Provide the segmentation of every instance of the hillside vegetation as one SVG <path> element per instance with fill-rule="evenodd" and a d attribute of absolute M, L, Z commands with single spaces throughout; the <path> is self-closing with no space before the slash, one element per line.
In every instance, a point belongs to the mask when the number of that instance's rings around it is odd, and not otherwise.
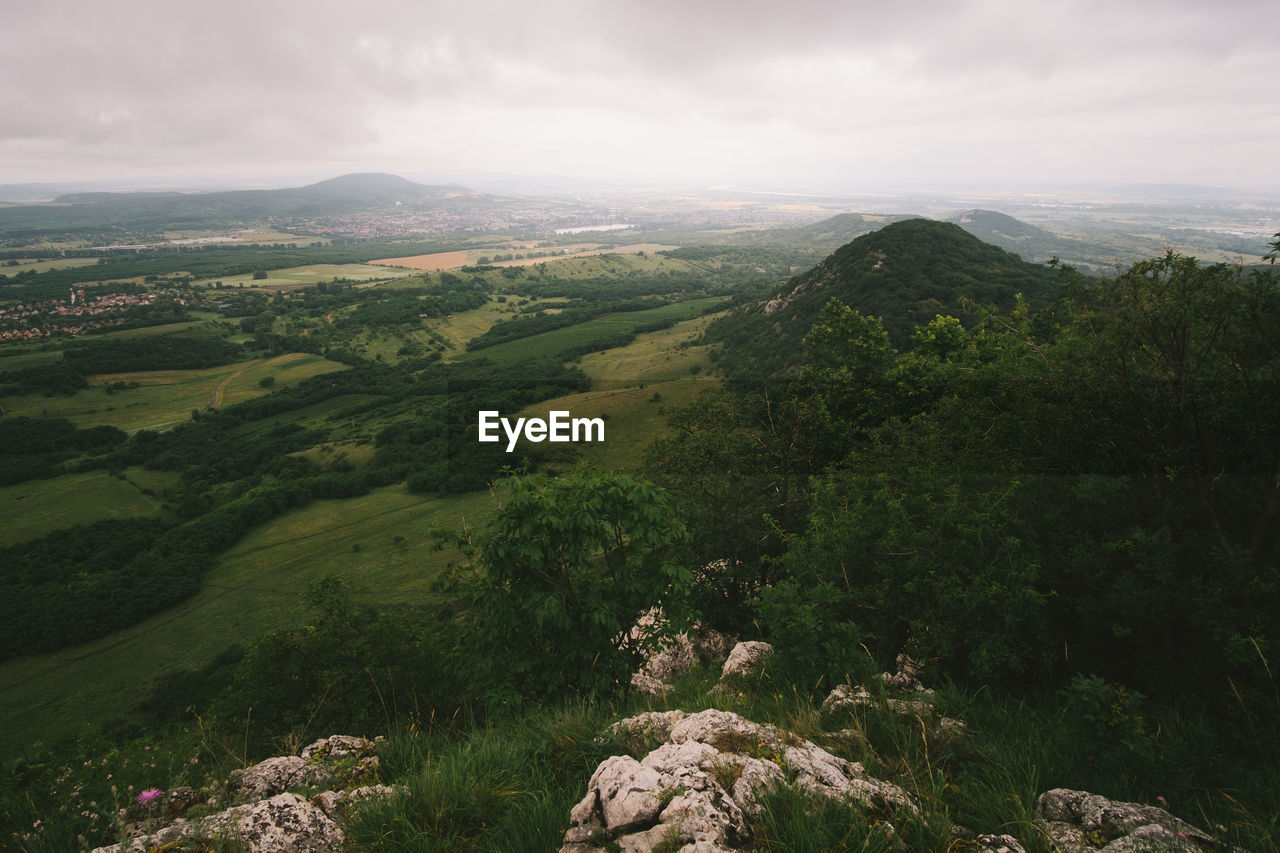
<path fill-rule="evenodd" d="M 828 301 L 835 299 L 867 315 L 880 317 L 895 346 L 907 346 L 917 325 L 926 324 L 939 314 L 970 317 L 972 305 L 1011 308 L 1019 294 L 1038 308 L 1056 296 L 1058 283 L 1051 271 L 976 239 L 956 225 L 923 219 L 906 219 L 852 240 L 812 269 L 794 277 L 772 295 L 717 323 L 708 333 L 708 341 L 729 344 L 728 374 L 735 377 L 766 378 L 798 364 L 802 356 L 802 341 Z"/>
<path fill-rule="evenodd" d="M 759 849 L 955 850 L 951 823 L 1015 835 L 1029 851 L 1050 851 L 1031 823 L 1035 795 L 1058 785 L 1166 807 L 1245 850 L 1280 845 L 1279 687 L 1273 665 L 1280 608 L 1280 340 L 1280 292 L 1273 272 L 1209 265 L 1170 252 L 1104 280 L 1029 264 L 947 223 L 909 218 L 849 241 L 814 268 L 783 281 L 729 247 L 630 262 L 625 282 L 559 274 L 556 265 L 434 273 L 371 289 L 334 281 L 288 293 L 205 291 L 213 317 L 193 352 L 228 362 L 303 352 L 346 366 L 195 413 L 173 429 L 126 431 L 30 417 L 0 420 L 44 460 L 14 480 L 34 490 L 75 473 L 147 470 L 163 474 L 161 511 L 52 532 L 5 549 L 2 690 L 14 758 L 0 794 L 5 836 L 39 851 L 113 842 L 136 789 L 188 785 L 220 798 L 226 770 L 329 733 L 389 734 L 382 777 L 412 792 L 350 816 L 354 849 L 556 850 L 597 762 L 627 744 L 598 738 L 609 723 L 636 710 L 718 706 L 816 738 L 843 737 L 842 755 L 873 767 L 923 804 L 911 820 L 846 803 L 830 812 L 785 785 L 766 798 L 745 842 Z M 734 692 L 708 693 L 713 676 L 696 670 L 664 698 L 640 698 L 629 678 L 657 643 L 694 624 L 774 647 L 763 673 Z M 524 441 L 515 453 L 476 440 L 476 411 L 535 414 L 568 404 L 636 437 L 664 418 L 644 453 Z M 818 707 L 835 685 L 873 684 L 904 655 L 925 662 L 941 711 L 966 720 L 968 733 L 943 739 L 878 695 L 867 709 L 840 716 Z M 8 379 L 48 382 L 50 401 L 100 388 L 77 347 L 106 363 L 124 356 L 109 334 L 91 345 L 55 343 L 61 368 Z M 647 638 L 629 629 L 654 606 L 667 617 Z M 20 739 L 37 704 L 43 744 Z M 77 678 L 88 682 L 89 707 L 67 699 Z"/>

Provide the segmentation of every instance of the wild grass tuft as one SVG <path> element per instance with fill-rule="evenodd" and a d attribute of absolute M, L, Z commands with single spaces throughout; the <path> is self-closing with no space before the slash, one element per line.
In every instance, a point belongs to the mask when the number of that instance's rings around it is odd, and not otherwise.
<path fill-rule="evenodd" d="M 584 795 L 586 783 L 597 764 L 608 755 L 607 748 L 594 739 L 615 715 L 609 706 L 579 702 L 541 711 L 524 718 L 475 727 L 461 734 L 450 731 L 403 733 L 391 737 L 382 752 L 390 758 L 389 766 L 409 771 L 396 782 L 403 788 L 395 797 L 365 805 L 353 814 L 346 833 L 358 849 L 385 851 L 452 851 L 456 850 L 541 851 L 557 849 L 567 827 L 569 809 Z"/>

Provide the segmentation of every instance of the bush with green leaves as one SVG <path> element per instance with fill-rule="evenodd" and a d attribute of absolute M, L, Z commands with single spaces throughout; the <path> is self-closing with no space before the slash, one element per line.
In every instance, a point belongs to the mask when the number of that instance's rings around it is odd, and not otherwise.
<path fill-rule="evenodd" d="M 419 714 L 446 717 L 457 709 L 463 697 L 449 664 L 444 626 L 436 617 L 414 609 L 380 610 L 356 606 L 345 581 L 330 574 L 312 584 L 306 597 L 313 610 L 307 624 L 278 628 L 252 643 L 236 666 L 232 682 L 224 698 L 212 705 L 224 719 L 253 719 L 255 732 L 264 737 L 290 730 L 309 740 L 337 732 L 375 732 L 392 730 L 398 722 Z"/>
<path fill-rule="evenodd" d="M 478 692 L 499 703 L 518 703 L 525 699 L 560 695 L 567 691 L 613 690 L 637 668 L 642 647 L 658 638 L 633 637 L 629 631 L 646 609 L 662 606 L 674 625 L 679 625 L 692 575 L 679 557 L 688 534 L 662 489 L 623 475 L 608 473 L 578 473 L 557 479 L 528 476 L 510 479 L 505 500 L 487 530 L 474 543 L 460 533 L 438 532 L 462 548 L 470 563 L 449 576 L 464 597 L 468 612 L 463 644 L 481 659 L 482 670 L 476 672 Z"/>

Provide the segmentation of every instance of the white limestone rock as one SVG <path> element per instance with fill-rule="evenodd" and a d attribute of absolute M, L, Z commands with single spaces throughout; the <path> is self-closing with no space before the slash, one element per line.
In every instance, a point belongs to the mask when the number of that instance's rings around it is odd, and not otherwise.
<path fill-rule="evenodd" d="M 267 759 L 247 769 L 234 771 L 230 774 L 229 786 L 233 793 L 244 799 L 262 799 L 295 788 L 322 786 L 328 784 L 332 774 L 326 769 L 295 756 L 282 756 Z"/>
<path fill-rule="evenodd" d="M 375 756 L 378 743 L 386 739 L 380 736 L 373 740 L 361 736 L 333 735 L 316 741 L 301 749 L 300 756 L 304 761 L 326 762 L 354 755 L 362 759 Z"/>
<path fill-rule="evenodd" d="M 1137 853 L 1157 850 L 1172 853 L 1197 853 L 1205 849 L 1223 849 L 1209 835 L 1158 807 L 1136 803 L 1114 801 L 1088 792 L 1065 789 L 1053 789 L 1040 795 L 1036 803 L 1037 823 L 1063 853 L 1092 853 L 1095 849 L 1111 853 Z"/>
<path fill-rule="evenodd" d="M 758 675 L 763 668 L 765 661 L 773 654 L 773 648 L 769 643 L 758 641 L 744 641 L 734 646 L 722 668 L 721 680 L 737 678 L 744 679 Z"/>
<path fill-rule="evenodd" d="M 773 726 L 757 724 L 732 713 L 712 709 L 693 714 L 673 712 L 642 714 L 614 725 L 612 733 L 664 733 L 666 740 L 638 762 L 627 756 L 610 757 L 596 769 L 585 796 L 572 811 L 561 853 L 595 853 L 614 843 L 623 850 L 644 853 L 660 843 L 702 853 L 739 850 L 750 841 L 747 820 L 758 811 L 757 795 L 784 784 L 787 780 L 819 797 L 857 799 L 871 806 L 916 813 L 916 806 L 902 789 L 867 776 L 861 765 L 834 756 L 812 743 Z"/>
<path fill-rule="evenodd" d="M 282 793 L 261 801 L 235 807 L 197 821 L 178 822 L 151 835 L 135 838 L 121 844 L 98 848 L 92 853 L 142 853 L 187 839 L 200 840 L 232 840 L 245 853 L 341 853 L 344 839 L 341 829 L 323 811 L 295 794 Z"/>

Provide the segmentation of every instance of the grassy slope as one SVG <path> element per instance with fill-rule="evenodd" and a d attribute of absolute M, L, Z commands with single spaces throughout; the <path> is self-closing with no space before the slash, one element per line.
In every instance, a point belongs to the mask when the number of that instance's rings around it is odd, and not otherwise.
<path fill-rule="evenodd" d="M 551 409 L 570 411 L 574 417 L 607 417 L 604 443 L 578 445 L 583 462 L 608 468 L 632 469 L 638 467 L 649 444 L 665 430 L 665 408 L 670 405 L 683 405 L 718 380 L 707 378 L 704 372 L 708 365 L 706 348 L 691 346 L 712 317 L 700 317 L 660 331 L 643 334 L 626 347 L 588 355 L 581 360 L 580 366 L 592 379 L 592 390 L 529 407 L 518 414 L 527 417 L 545 417 Z"/>
<path fill-rule="evenodd" d="M 12 276 L 19 273 L 30 272 L 41 273 L 50 270 L 72 268 L 96 265 L 98 261 L 97 257 L 73 258 L 59 258 L 21 262 L 14 266 L 0 266 L 0 273 Z"/>
<path fill-rule="evenodd" d="M 706 297 L 663 306 L 649 310 L 608 314 L 594 320 L 469 352 L 460 358 L 475 359 L 487 359 L 499 365 L 509 365 L 530 359 L 553 356 L 569 348 L 614 334 L 628 332 L 640 325 L 668 319 L 687 320 L 697 316 L 704 310 L 723 301 L 723 297 Z"/>
<path fill-rule="evenodd" d="M 77 725 L 122 714 L 144 696 L 151 679 L 168 671 L 202 666 L 232 644 L 247 642 L 276 627 L 299 622 L 306 611 L 298 598 L 316 578 L 332 573 L 341 574 L 352 587 L 357 602 L 421 601 L 430 596 L 429 583 L 446 562 L 446 554 L 433 552 L 423 532 L 434 522 L 456 526 L 482 519 L 490 506 L 490 495 L 481 493 L 443 500 L 411 495 L 401 487 L 390 487 L 350 501 L 319 501 L 258 527 L 224 555 L 194 597 L 139 624 L 96 641 L 50 654 L 32 656 L 0 664 L 0 753 L 8 756 L 30 743 L 74 731 Z"/>
<path fill-rule="evenodd" d="M 123 478 L 114 477 L 104 471 L 70 474 L 46 480 L 35 480 L 0 488 L 0 515 L 6 519 L 0 527 L 0 547 L 5 547 L 77 525 L 90 524 L 101 520 L 159 515 L 163 500 L 155 493 L 177 482 L 176 475 L 131 468 L 123 472 Z M 144 495 L 143 489 L 154 493 Z"/>
<path fill-rule="evenodd" d="M 164 430 L 190 418 L 191 411 L 208 408 L 220 388 L 219 404 L 224 405 L 265 395 L 270 391 L 257 385 L 261 379 L 274 375 L 276 388 L 295 384 L 306 378 L 346 367 L 316 355 L 300 353 L 289 353 L 272 359 L 248 361 L 197 370 L 150 371 L 137 373 L 100 375 L 91 378 L 91 387 L 68 397 L 45 397 L 38 395 L 6 398 L 3 402 L 7 412 L 14 416 L 66 418 L 79 427 L 114 425 L 130 433 L 142 429 Z M 137 382 L 141 387 L 108 395 L 102 386 L 112 382 Z"/>
<path fill-rule="evenodd" d="M 0 373 L 23 370 L 30 367 L 52 363 L 61 360 L 61 352 L 53 349 L 41 349 L 42 344 L 25 344 L 14 346 L 8 346 L 0 351 Z"/>

